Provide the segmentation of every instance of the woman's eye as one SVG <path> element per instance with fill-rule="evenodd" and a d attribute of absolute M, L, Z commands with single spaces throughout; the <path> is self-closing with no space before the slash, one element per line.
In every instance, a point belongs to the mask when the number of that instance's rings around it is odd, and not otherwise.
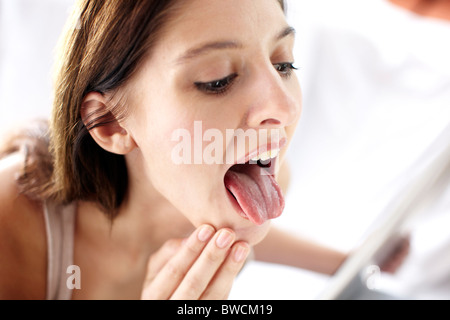
<path fill-rule="evenodd" d="M 298 69 L 290 62 L 283 62 L 285 63 L 280 63 L 274 64 L 275 69 L 282 75 L 280 76 L 287 78 L 291 76 L 293 71 Z"/>
<path fill-rule="evenodd" d="M 210 94 L 222 94 L 226 92 L 231 86 L 238 75 L 236 74 L 232 74 L 222 79 L 216 80 L 209 82 L 195 82 L 195 86 L 201 91 Z"/>

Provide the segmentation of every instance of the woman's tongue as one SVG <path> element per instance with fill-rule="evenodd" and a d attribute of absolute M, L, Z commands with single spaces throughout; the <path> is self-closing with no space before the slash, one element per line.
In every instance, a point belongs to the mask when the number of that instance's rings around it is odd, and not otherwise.
<path fill-rule="evenodd" d="M 225 186 L 233 195 L 236 199 L 242 210 L 249 220 L 258 225 L 262 224 L 268 220 L 280 216 L 284 208 L 284 197 L 278 184 L 272 175 L 268 175 L 265 170 L 257 165 L 246 164 L 233 166 L 226 174 L 224 180 Z"/>

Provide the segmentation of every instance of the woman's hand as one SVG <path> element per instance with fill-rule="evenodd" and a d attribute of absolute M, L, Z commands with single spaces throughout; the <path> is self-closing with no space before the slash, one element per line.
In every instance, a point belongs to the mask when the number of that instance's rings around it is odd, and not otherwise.
<path fill-rule="evenodd" d="M 195 300 L 193 299 L 220 300 L 227 299 L 234 280 L 244 263 L 250 251 L 249 245 L 241 241 L 235 242 L 236 237 L 234 232 L 228 228 L 217 231 L 210 225 L 203 225 L 194 231 L 190 237 L 184 240 L 180 239 L 169 240 L 154 254 L 150 257 L 145 280 L 141 297 L 143 299 L 156 299 L 161 300 L 172 299 Z"/>
<path fill-rule="evenodd" d="M 408 235 L 401 238 L 395 246 L 394 249 L 388 256 L 380 265 L 381 271 L 388 273 L 394 274 L 402 265 L 408 255 L 410 251 L 410 236 Z"/>

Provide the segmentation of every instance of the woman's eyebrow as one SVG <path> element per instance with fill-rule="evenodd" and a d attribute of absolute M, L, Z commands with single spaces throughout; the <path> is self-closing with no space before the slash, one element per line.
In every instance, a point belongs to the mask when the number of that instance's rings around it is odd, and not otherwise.
<path fill-rule="evenodd" d="M 178 64 L 186 62 L 186 61 L 198 56 L 205 54 L 210 51 L 216 50 L 231 49 L 237 49 L 242 48 L 242 44 L 232 41 L 216 41 L 218 42 L 213 42 L 207 43 L 195 48 L 189 50 L 179 58 L 176 60 Z"/>
<path fill-rule="evenodd" d="M 294 36 L 296 32 L 294 27 L 288 26 L 279 33 L 276 38 L 277 41 L 281 40 L 286 37 L 291 36 L 291 35 Z"/>
<path fill-rule="evenodd" d="M 239 49 L 243 47 L 241 43 L 233 41 L 216 41 L 214 42 L 210 42 L 188 50 L 180 57 L 177 59 L 175 64 L 180 64 L 185 62 L 198 56 L 203 55 L 211 51 L 217 50 L 232 49 Z M 275 40 L 278 41 L 282 40 L 282 39 L 291 35 L 295 35 L 295 30 L 292 26 L 288 26 L 276 35 Z"/>

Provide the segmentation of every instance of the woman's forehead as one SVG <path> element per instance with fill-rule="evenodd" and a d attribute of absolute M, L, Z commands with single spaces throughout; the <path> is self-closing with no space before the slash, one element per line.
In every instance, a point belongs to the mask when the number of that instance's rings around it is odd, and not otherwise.
<path fill-rule="evenodd" d="M 275 0 L 202 0 L 190 0 L 186 1 L 181 1 L 177 4 L 172 16 L 167 23 L 164 34 L 170 38 L 182 40 L 187 43 L 198 42 L 211 42 L 217 40 L 225 41 L 231 38 L 260 38 L 266 34 L 272 34 L 283 28 L 286 24 L 284 13 L 280 5 L 279 1 Z"/>

